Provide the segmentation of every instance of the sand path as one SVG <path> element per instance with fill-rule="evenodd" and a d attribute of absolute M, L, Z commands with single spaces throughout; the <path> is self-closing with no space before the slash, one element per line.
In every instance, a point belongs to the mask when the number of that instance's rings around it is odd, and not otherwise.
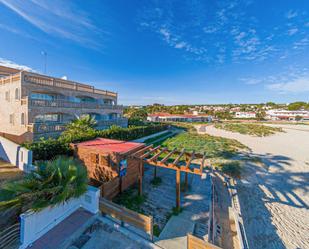
<path fill-rule="evenodd" d="M 246 164 L 246 175 L 239 183 L 238 189 L 241 207 L 245 223 L 245 227 L 250 248 L 289 248 L 293 249 L 300 248 L 304 249 L 309 248 L 309 126 L 302 126 L 284 125 L 283 128 L 285 132 L 262 138 L 239 134 L 217 129 L 212 126 L 207 126 L 206 129 L 199 129 L 200 133 L 206 133 L 213 135 L 235 139 L 248 146 L 251 150 L 250 155 L 258 157 L 262 159 L 266 167 L 262 167 L 250 162 Z"/>

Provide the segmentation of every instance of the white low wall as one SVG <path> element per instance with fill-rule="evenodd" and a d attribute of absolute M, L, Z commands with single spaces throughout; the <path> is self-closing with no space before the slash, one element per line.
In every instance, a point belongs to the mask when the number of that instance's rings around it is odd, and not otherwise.
<path fill-rule="evenodd" d="M 90 186 L 88 186 L 87 192 L 78 198 L 71 199 L 64 203 L 53 207 L 49 207 L 44 209 L 39 212 L 35 212 L 31 211 L 24 213 L 20 215 L 21 225 L 21 245 L 19 249 L 23 249 L 35 241 L 54 227 L 74 212 L 81 207 L 85 209 L 94 214 L 99 213 L 99 205 L 100 189 Z"/>
<path fill-rule="evenodd" d="M 33 169 L 32 162 L 32 151 L 29 150 L 1 136 L 0 137 L 0 159 L 1 159 L 10 163 L 15 166 L 16 166 L 21 170 L 27 172 L 31 171 Z"/>

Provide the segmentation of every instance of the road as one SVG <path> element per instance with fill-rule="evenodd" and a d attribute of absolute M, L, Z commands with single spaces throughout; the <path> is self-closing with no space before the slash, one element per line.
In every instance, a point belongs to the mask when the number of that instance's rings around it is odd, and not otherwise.
<path fill-rule="evenodd" d="M 300 248 L 304 249 L 309 248 L 309 131 L 309 126 L 303 125 L 285 125 L 283 128 L 285 132 L 265 137 L 255 137 L 216 129 L 212 126 L 207 126 L 205 132 L 211 135 L 219 136 L 236 139 L 250 148 L 250 156 L 258 157 L 263 161 L 264 167 L 253 162 L 247 162 L 245 166 L 245 173 L 238 186 L 239 197 L 250 249 L 289 248 L 293 249 Z"/>

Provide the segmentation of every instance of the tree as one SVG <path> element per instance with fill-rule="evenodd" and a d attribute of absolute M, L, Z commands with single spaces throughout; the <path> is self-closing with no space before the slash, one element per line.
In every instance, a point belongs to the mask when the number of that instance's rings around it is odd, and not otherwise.
<path fill-rule="evenodd" d="M 93 128 L 95 127 L 97 123 L 94 117 L 89 116 L 91 115 L 88 115 L 80 117 L 78 119 L 74 120 L 68 124 L 65 131 L 61 134 L 60 139 L 65 141 L 72 142 L 88 140 L 95 137 L 96 135 L 96 130 Z"/>
<path fill-rule="evenodd" d="M 21 180 L 4 184 L 0 190 L 0 210 L 17 209 L 21 213 L 31 209 L 31 210 L 38 211 L 48 206 L 53 206 L 57 204 L 62 203 L 73 197 L 76 198 L 86 192 L 88 180 L 86 167 L 82 166 L 76 159 L 65 157 L 59 157 L 54 160 L 39 163 L 36 170 L 27 175 Z"/>
<path fill-rule="evenodd" d="M 264 120 L 266 115 L 266 112 L 262 110 L 258 112 L 257 111 L 256 116 L 257 120 Z"/>
<path fill-rule="evenodd" d="M 291 103 L 288 105 L 288 109 L 291 110 L 299 110 L 303 108 L 307 108 L 307 104 L 306 102 L 302 102 L 300 101 L 298 102 Z"/>

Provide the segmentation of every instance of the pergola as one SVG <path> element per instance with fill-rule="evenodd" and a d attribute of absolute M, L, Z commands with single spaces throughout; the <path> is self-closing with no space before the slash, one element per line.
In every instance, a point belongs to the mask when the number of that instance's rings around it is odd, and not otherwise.
<path fill-rule="evenodd" d="M 154 172 L 154 177 L 156 177 L 156 171 L 157 167 L 167 168 L 176 171 L 176 207 L 179 211 L 180 207 L 180 184 L 181 172 L 185 172 L 185 186 L 187 190 L 188 184 L 188 174 L 192 174 L 201 175 L 204 167 L 206 156 L 198 153 L 192 152 L 186 152 L 185 149 L 179 151 L 175 149 L 170 150 L 166 148 L 162 148 L 161 146 L 153 147 L 153 145 L 148 146 L 143 148 L 132 155 L 135 159 L 136 158 L 140 160 L 139 169 L 139 194 L 142 195 L 142 183 L 143 179 L 144 163 L 146 163 L 155 167 Z M 192 166 L 192 161 L 196 159 L 201 159 L 201 161 L 198 168 Z"/>

